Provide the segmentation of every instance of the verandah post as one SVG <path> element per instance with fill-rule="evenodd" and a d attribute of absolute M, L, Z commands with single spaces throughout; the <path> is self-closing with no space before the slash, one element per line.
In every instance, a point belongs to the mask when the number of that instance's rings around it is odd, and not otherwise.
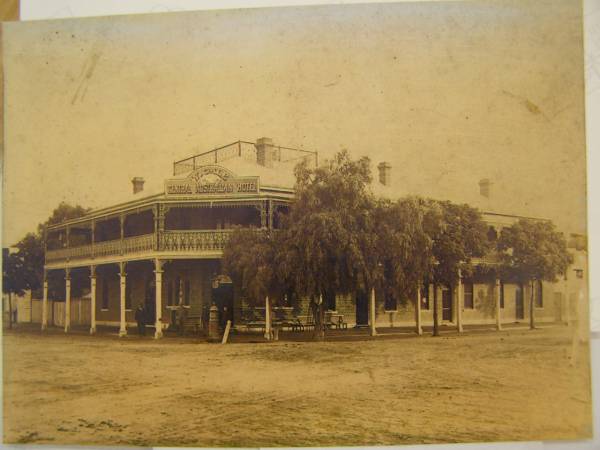
<path fill-rule="evenodd" d="M 155 318 L 155 339 L 162 338 L 163 334 L 162 333 L 162 273 L 163 261 L 155 258 L 155 311 L 156 309 Z"/>
<path fill-rule="evenodd" d="M 123 337 L 127 335 L 126 322 L 126 271 L 126 262 L 120 262 L 119 264 L 120 270 L 119 274 L 120 280 L 120 321 L 119 336 Z"/>
<path fill-rule="evenodd" d="M 44 270 L 43 277 L 43 289 L 42 312 L 42 320 L 41 327 L 42 331 L 47 330 L 48 314 L 48 287 L 47 272 L 48 271 Z"/>
<path fill-rule="evenodd" d="M 71 286 L 70 269 L 66 267 L 65 272 L 65 318 L 64 329 L 65 333 L 69 332 L 70 328 L 70 316 L 71 294 Z"/>
<path fill-rule="evenodd" d="M 421 320 L 421 284 L 420 281 L 417 285 L 417 295 L 415 308 L 416 320 L 416 332 L 419 336 L 423 334 L 423 332 Z"/>
<path fill-rule="evenodd" d="M 456 301 L 457 307 L 456 311 L 456 315 L 457 333 L 463 333 L 462 315 L 462 311 L 464 303 L 464 290 L 462 278 L 462 273 L 460 269 L 458 271 L 457 296 Z"/>
<path fill-rule="evenodd" d="M 268 296 L 266 296 L 265 299 L 265 332 L 264 336 L 266 340 L 271 340 L 272 336 L 271 324 L 271 320 L 270 301 Z"/>
<path fill-rule="evenodd" d="M 501 284 L 499 279 L 495 279 L 495 303 L 496 323 L 496 327 L 499 332 L 502 328 L 501 319 L 501 305 L 500 301 L 501 297 Z"/>
<path fill-rule="evenodd" d="M 438 336 L 440 335 L 439 330 L 439 322 L 438 299 L 438 288 L 436 283 L 434 283 L 433 286 L 433 332 L 433 336 Z"/>
<path fill-rule="evenodd" d="M 377 335 L 376 324 L 376 318 L 375 295 L 375 289 L 373 286 L 371 290 L 370 301 L 370 311 L 369 315 L 370 329 L 370 334 L 371 336 L 375 336 Z"/>
<path fill-rule="evenodd" d="M 90 285 L 91 303 L 90 307 L 91 311 L 90 334 L 95 334 L 96 330 L 96 266 L 92 265 L 90 268 Z"/>

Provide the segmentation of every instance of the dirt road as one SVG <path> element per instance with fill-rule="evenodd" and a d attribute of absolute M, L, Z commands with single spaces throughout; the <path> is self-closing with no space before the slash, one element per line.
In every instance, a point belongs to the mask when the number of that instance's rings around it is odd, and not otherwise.
<path fill-rule="evenodd" d="M 165 339 L 161 341 L 52 334 L 12 333 L 4 334 L 4 442 L 117 445 L 264 446 L 355 445 L 583 438 L 591 435 L 590 377 L 587 345 L 580 345 L 573 359 L 570 328 L 558 327 L 532 331 L 518 330 L 469 335 L 354 342 L 240 344 L 222 345 Z"/>

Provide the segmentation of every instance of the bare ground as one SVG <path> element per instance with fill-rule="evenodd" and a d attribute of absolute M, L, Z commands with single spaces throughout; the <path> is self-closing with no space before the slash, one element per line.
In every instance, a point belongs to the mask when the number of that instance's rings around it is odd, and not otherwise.
<path fill-rule="evenodd" d="M 16 332 L 4 333 L 4 441 L 64 444 L 215 446 L 323 446 L 586 438 L 591 436 L 591 408 L 588 344 L 572 345 L 573 330 L 564 326 L 531 331 L 521 330 L 417 338 L 314 343 L 294 342 L 231 344 L 223 346 L 182 339 L 150 339 L 77 336 Z"/>

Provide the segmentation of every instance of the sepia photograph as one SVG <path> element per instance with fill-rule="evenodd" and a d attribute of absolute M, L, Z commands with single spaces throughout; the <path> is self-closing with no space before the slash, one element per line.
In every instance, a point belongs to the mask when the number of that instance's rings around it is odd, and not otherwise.
<path fill-rule="evenodd" d="M 271 7 L 2 22 L 4 100 L 2 174 L 2 353 L 3 443 L 10 444 L 201 447 L 327 447 L 535 441 L 583 441 L 593 436 L 587 208 L 583 4 L 573 0 L 478 0 Z"/>

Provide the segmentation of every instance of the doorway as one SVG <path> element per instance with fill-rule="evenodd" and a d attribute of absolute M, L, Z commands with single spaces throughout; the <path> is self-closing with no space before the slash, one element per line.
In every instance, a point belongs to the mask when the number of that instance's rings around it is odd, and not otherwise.
<path fill-rule="evenodd" d="M 444 289 L 442 292 L 442 320 L 452 321 L 453 315 L 452 295 L 452 291 L 448 289 Z"/>
<path fill-rule="evenodd" d="M 219 324 L 223 329 L 229 319 L 233 325 L 234 292 L 232 283 L 226 283 L 220 282 L 217 287 L 213 287 L 212 292 L 212 298 L 214 303 L 217 307 L 219 312 Z"/>
<path fill-rule="evenodd" d="M 156 322 L 156 292 L 154 276 L 152 275 L 147 279 L 146 283 L 145 292 L 144 307 L 146 314 L 146 324 L 151 325 Z"/>
<path fill-rule="evenodd" d="M 523 289 L 522 285 L 517 285 L 515 291 L 515 305 L 516 319 L 519 320 L 523 320 L 524 318 L 524 304 Z"/>
<path fill-rule="evenodd" d="M 368 326 L 368 318 L 369 314 L 368 311 L 369 307 L 368 300 L 368 296 L 366 292 L 362 290 L 356 292 L 356 326 Z"/>

